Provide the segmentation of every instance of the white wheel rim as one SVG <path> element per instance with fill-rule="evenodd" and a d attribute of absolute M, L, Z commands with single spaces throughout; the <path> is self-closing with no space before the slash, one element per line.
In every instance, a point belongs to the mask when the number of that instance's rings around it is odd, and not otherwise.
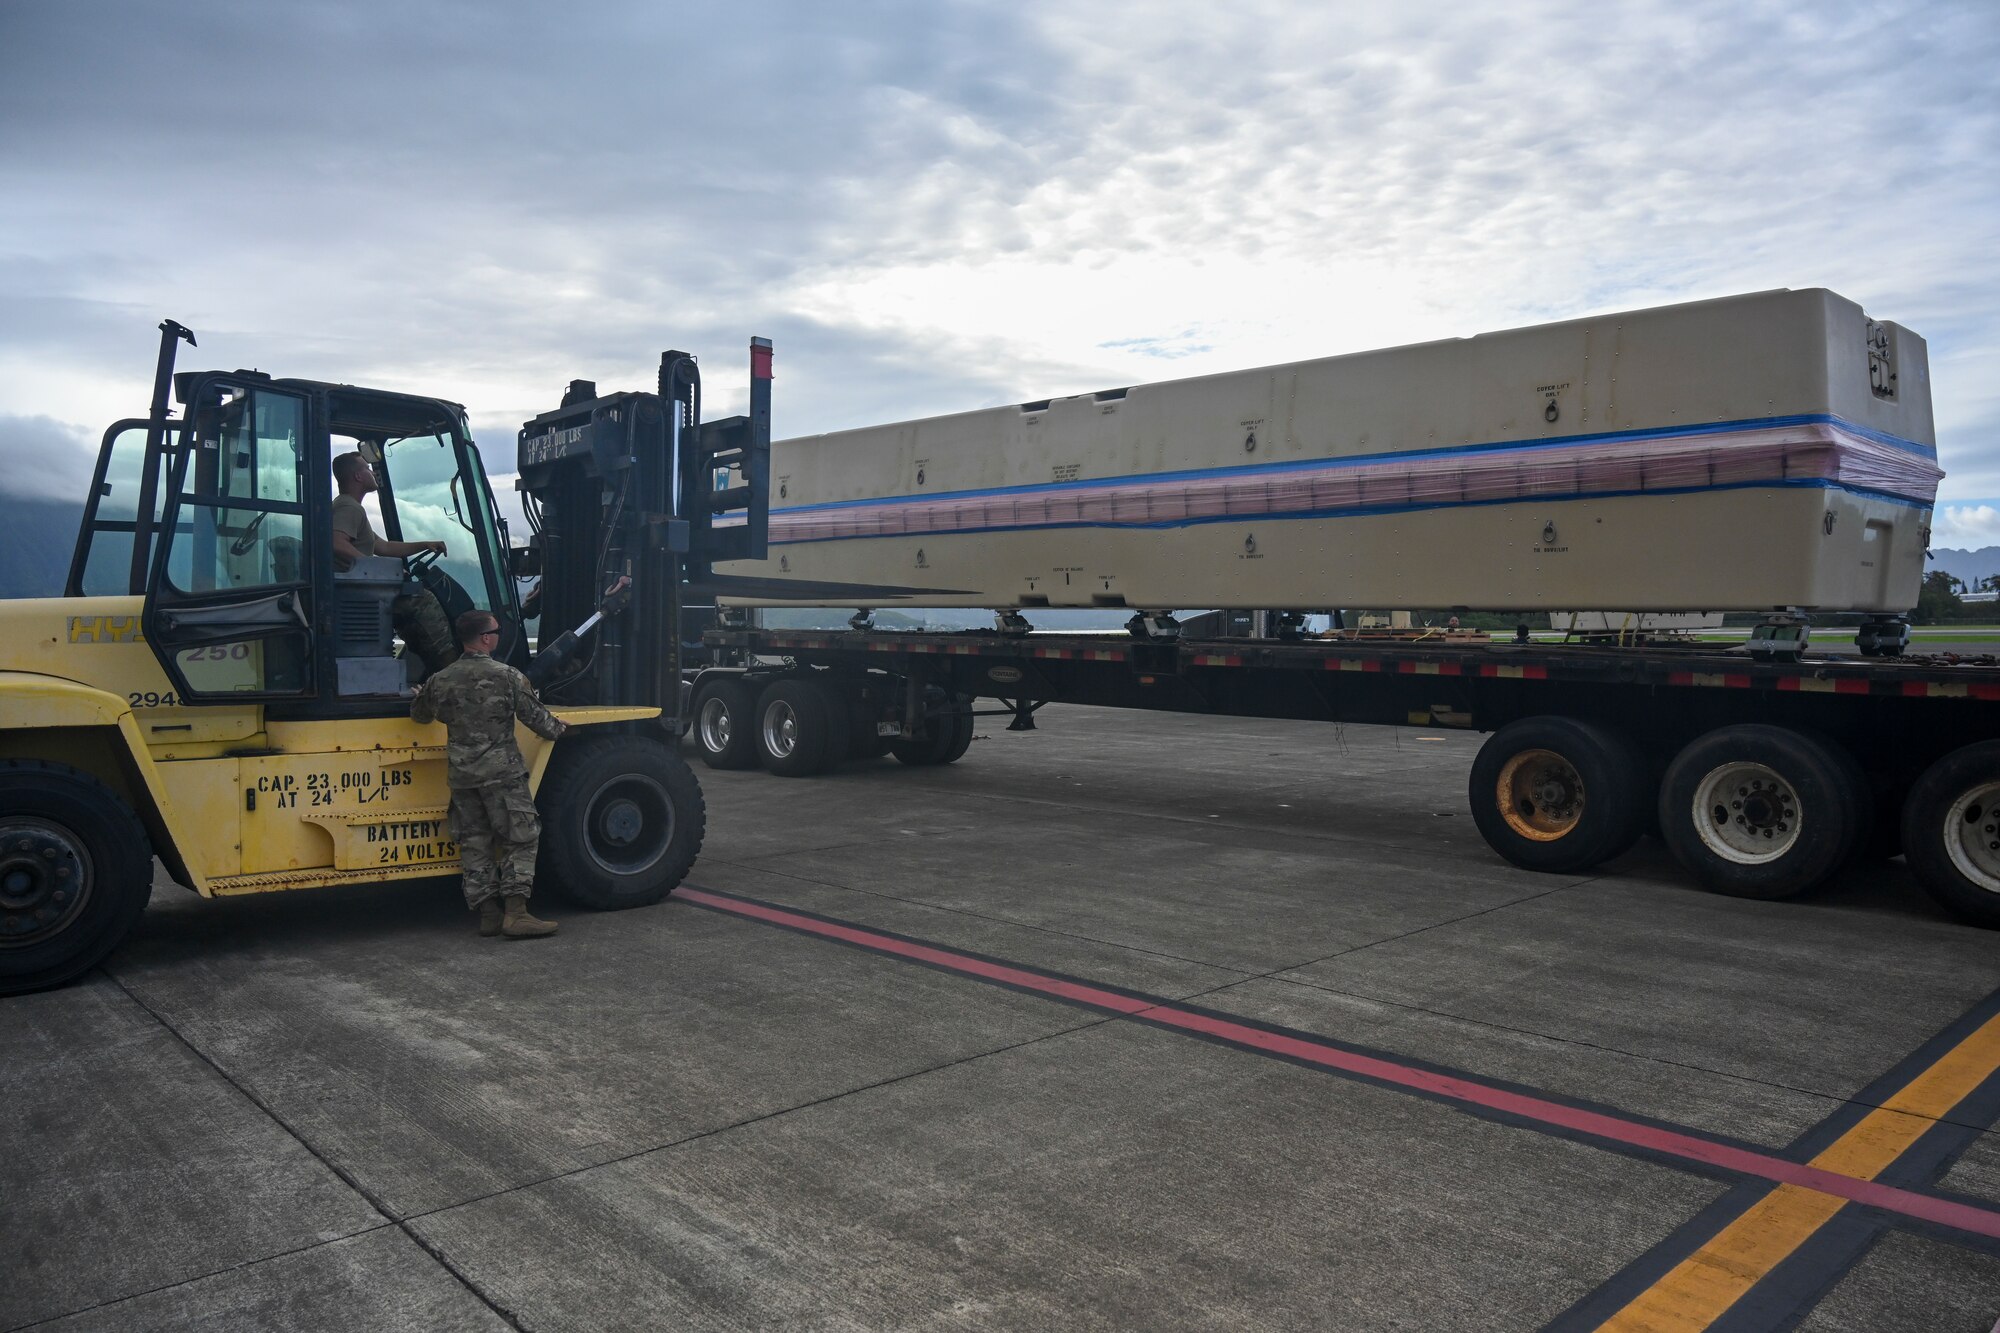
<path fill-rule="evenodd" d="M 700 728 L 702 743 L 709 753 L 720 754 L 727 749 L 732 731 L 731 712 L 723 700 L 713 697 L 704 702 L 700 717 Z"/>
<path fill-rule="evenodd" d="M 1945 849 L 1954 866 L 1973 884 L 1986 892 L 2000 894 L 2000 781 L 1977 786 L 1961 794 L 1946 814 L 1943 836 Z"/>
<path fill-rule="evenodd" d="M 1762 764 L 1736 761 L 1711 770 L 1696 787 L 1690 813 L 1703 844 L 1718 857 L 1735 864 L 1760 865 L 1777 861 L 1798 845 L 1805 814 L 1795 789 L 1776 771 Z"/>
<path fill-rule="evenodd" d="M 780 759 L 788 757 L 797 745 L 799 727 L 796 713 L 788 703 L 779 700 L 771 703 L 764 713 L 763 724 L 763 737 L 766 747 L 773 756 Z"/>

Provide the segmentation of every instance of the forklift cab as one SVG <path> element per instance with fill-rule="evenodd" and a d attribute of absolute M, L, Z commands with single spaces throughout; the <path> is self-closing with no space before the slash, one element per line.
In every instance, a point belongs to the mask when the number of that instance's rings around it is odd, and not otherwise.
<path fill-rule="evenodd" d="M 106 434 L 70 577 L 70 595 L 143 594 L 143 631 L 182 702 L 262 703 L 273 718 L 389 714 L 406 709 L 409 686 L 422 676 L 408 645 L 394 642 L 397 599 L 434 595 L 448 621 L 473 608 L 492 611 L 503 629 L 498 655 L 520 666 L 527 655 L 502 524 L 461 407 L 441 400 L 238 371 L 173 376 L 184 417 L 161 428 L 145 419 L 118 422 Z M 332 544 L 333 456 L 359 451 L 377 480 L 369 524 L 378 537 L 407 542 L 443 541 L 447 553 L 341 562 Z"/>

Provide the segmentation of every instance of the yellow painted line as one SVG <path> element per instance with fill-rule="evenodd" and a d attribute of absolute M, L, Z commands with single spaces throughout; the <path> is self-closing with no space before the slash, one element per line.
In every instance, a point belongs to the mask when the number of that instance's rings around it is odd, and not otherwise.
<path fill-rule="evenodd" d="M 1799 1186 L 1782 1184 L 1599 1327 L 1613 1333 L 1693 1333 L 1707 1328 L 1840 1211 L 1847 1201 Z M 1811 1165 L 1862 1179 L 1873 1179 L 1912 1146 L 1935 1123 L 2000 1068 L 2000 1015 L 1996 1014 L 1814 1158 Z"/>

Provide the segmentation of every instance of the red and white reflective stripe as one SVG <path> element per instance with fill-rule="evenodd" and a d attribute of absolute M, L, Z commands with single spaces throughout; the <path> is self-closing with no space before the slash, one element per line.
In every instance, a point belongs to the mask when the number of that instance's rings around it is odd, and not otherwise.
<path fill-rule="evenodd" d="M 1749 688 L 1752 682 L 1749 674 L 1737 673 L 1709 673 L 1682 671 L 1674 671 L 1669 674 L 1669 684 L 1675 686 L 1721 687 L 1732 688 Z"/>
<path fill-rule="evenodd" d="M 1866 694 L 1870 692 L 1870 684 L 1866 679 L 1846 677 L 1782 677 L 1776 683 L 1776 688 L 1782 691 L 1846 694 Z"/>
<path fill-rule="evenodd" d="M 1548 679 L 1548 670 L 1546 666 L 1485 663 L 1479 665 L 1479 674 L 1483 677 L 1509 679 Z"/>

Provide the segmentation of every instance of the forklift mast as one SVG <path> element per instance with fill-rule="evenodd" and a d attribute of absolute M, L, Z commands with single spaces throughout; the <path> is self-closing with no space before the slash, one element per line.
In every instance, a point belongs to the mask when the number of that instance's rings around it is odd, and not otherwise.
<path fill-rule="evenodd" d="M 701 380 L 695 357 L 679 350 L 662 353 L 657 393 L 599 393 L 593 381 L 572 381 L 559 407 L 525 422 L 518 435 L 519 488 L 532 533 L 528 547 L 516 556 L 515 573 L 542 579 L 536 596 L 544 646 L 558 628 L 583 625 L 603 606 L 593 640 L 540 686 L 544 699 L 568 705 L 632 705 L 660 707 L 671 731 L 679 732 L 683 586 L 707 584 L 717 560 L 763 559 L 767 543 L 772 345 L 758 337 L 751 342 L 750 413 L 710 422 L 701 420 Z M 602 602 L 620 578 L 630 579 L 629 595 Z"/>

